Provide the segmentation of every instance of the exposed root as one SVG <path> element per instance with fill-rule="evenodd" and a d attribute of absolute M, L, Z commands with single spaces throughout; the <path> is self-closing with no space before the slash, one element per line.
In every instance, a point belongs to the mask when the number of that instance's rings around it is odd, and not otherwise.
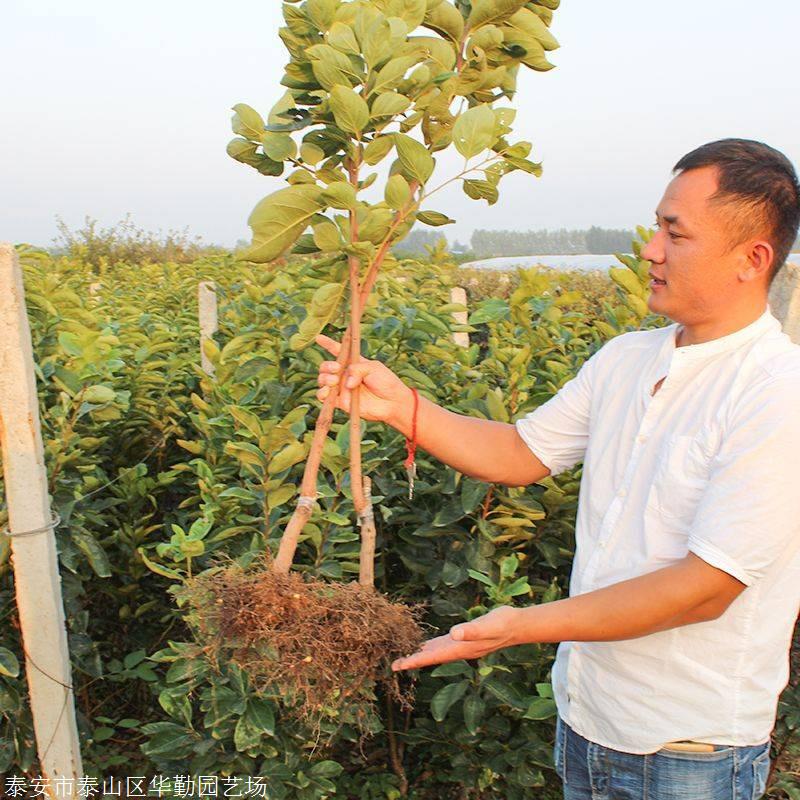
<path fill-rule="evenodd" d="M 415 652 L 424 638 L 420 623 L 423 605 L 409 606 L 393 603 L 373 588 L 355 583 L 339 584 L 306 578 L 295 572 L 282 574 L 271 571 L 262 559 L 246 570 L 233 562 L 215 572 L 191 578 L 179 592 L 193 612 L 188 616 L 198 641 L 213 664 L 229 659 L 245 671 L 256 690 L 280 696 L 285 712 L 319 731 L 323 719 L 337 721 L 345 709 L 363 734 L 370 715 L 374 715 L 375 684 L 382 684 L 387 694 L 404 708 L 411 708 L 412 692 L 401 687 L 397 675 L 388 668 L 393 658 Z"/>

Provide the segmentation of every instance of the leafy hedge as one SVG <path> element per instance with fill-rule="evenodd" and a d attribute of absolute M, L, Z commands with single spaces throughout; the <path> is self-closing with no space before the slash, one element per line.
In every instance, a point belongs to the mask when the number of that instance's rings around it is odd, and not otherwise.
<path fill-rule="evenodd" d="M 276 541 L 290 511 L 318 406 L 315 397 L 319 348 L 290 348 L 315 289 L 327 281 L 310 258 L 277 267 L 246 269 L 225 254 L 185 264 L 106 264 L 99 279 L 91 265 L 21 246 L 39 382 L 40 409 L 52 500 L 64 523 L 56 530 L 85 770 L 90 776 L 210 774 L 265 777 L 270 797 L 303 800 L 335 796 L 359 798 L 434 797 L 522 798 L 540 789 L 540 796 L 560 796 L 551 763 L 554 705 L 548 677 L 555 649 L 547 644 L 502 650 L 476 663 L 458 662 L 422 672 L 416 683 L 416 709 L 403 713 L 380 695 L 369 739 L 361 743 L 347 714 L 324 722 L 338 734 L 324 753 L 300 725 L 282 717 L 279 696 L 255 694 L 242 671 L 224 663 L 216 671 L 200 656 L 175 595 L 187 575 L 197 575 L 225 555 L 246 565 Z M 470 300 L 471 347 L 454 345 L 449 288 L 465 278 L 441 253 L 429 264 L 403 260 L 379 280 L 364 321 L 365 355 L 383 360 L 431 399 L 461 414 L 512 421 L 551 397 L 604 341 L 622 331 L 666 322 L 642 312 L 647 264 L 632 257 L 611 273 L 617 289 L 591 301 L 556 274 L 532 269 L 515 274 L 506 296 Z M 377 586 L 395 599 L 428 604 L 428 624 L 441 631 L 503 603 L 544 603 L 565 594 L 574 544 L 574 525 L 581 468 L 518 490 L 474 481 L 421 453 L 414 502 L 407 500 L 402 437 L 387 426 L 364 422 L 364 469 L 373 479 L 378 521 Z M 320 475 L 320 501 L 299 545 L 296 567 L 312 576 L 347 581 L 357 576 L 358 544 L 347 474 L 347 424 L 337 413 Z M 0 543 L 0 598 L 5 619 L 0 634 L 0 774 L 38 774 L 13 594 L 13 577 L 6 540 Z M 214 380 L 200 370 L 195 288 L 201 279 L 218 283 L 220 332 L 206 351 L 216 367 Z M 800 705 L 788 691 L 777 733 L 785 738 L 796 728 Z M 791 775 L 781 774 L 776 785 L 798 797 Z M 331 319 L 328 330 L 343 331 L 345 319 Z"/>

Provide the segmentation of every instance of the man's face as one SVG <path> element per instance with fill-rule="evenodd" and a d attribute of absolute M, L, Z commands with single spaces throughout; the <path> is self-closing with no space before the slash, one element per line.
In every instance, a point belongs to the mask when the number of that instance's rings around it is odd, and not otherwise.
<path fill-rule="evenodd" d="M 730 209 L 723 205 L 710 203 L 709 199 L 717 190 L 717 173 L 714 167 L 704 167 L 680 173 L 669 183 L 656 211 L 657 232 L 642 250 L 642 257 L 652 262 L 650 273 L 666 283 L 651 281 L 648 307 L 654 313 L 663 315 L 677 322 L 688 324 L 707 322 L 723 316 L 732 293 L 737 287 L 737 273 L 745 265 L 744 248 L 740 246 L 731 248 Z"/>

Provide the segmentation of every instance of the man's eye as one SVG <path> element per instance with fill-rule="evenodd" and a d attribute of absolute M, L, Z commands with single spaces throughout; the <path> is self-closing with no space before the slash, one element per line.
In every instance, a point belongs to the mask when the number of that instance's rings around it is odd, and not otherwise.
<path fill-rule="evenodd" d="M 683 238 L 680 234 L 677 234 L 673 232 L 669 232 L 669 234 L 670 238 L 674 240 L 674 239 Z"/>

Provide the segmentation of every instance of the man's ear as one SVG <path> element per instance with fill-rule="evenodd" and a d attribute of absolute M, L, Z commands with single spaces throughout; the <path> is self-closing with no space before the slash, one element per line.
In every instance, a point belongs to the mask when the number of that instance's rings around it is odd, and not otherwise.
<path fill-rule="evenodd" d="M 749 243 L 744 254 L 743 264 L 739 272 L 739 278 L 743 281 L 768 281 L 774 261 L 774 251 L 772 245 L 764 240 L 755 240 Z"/>

